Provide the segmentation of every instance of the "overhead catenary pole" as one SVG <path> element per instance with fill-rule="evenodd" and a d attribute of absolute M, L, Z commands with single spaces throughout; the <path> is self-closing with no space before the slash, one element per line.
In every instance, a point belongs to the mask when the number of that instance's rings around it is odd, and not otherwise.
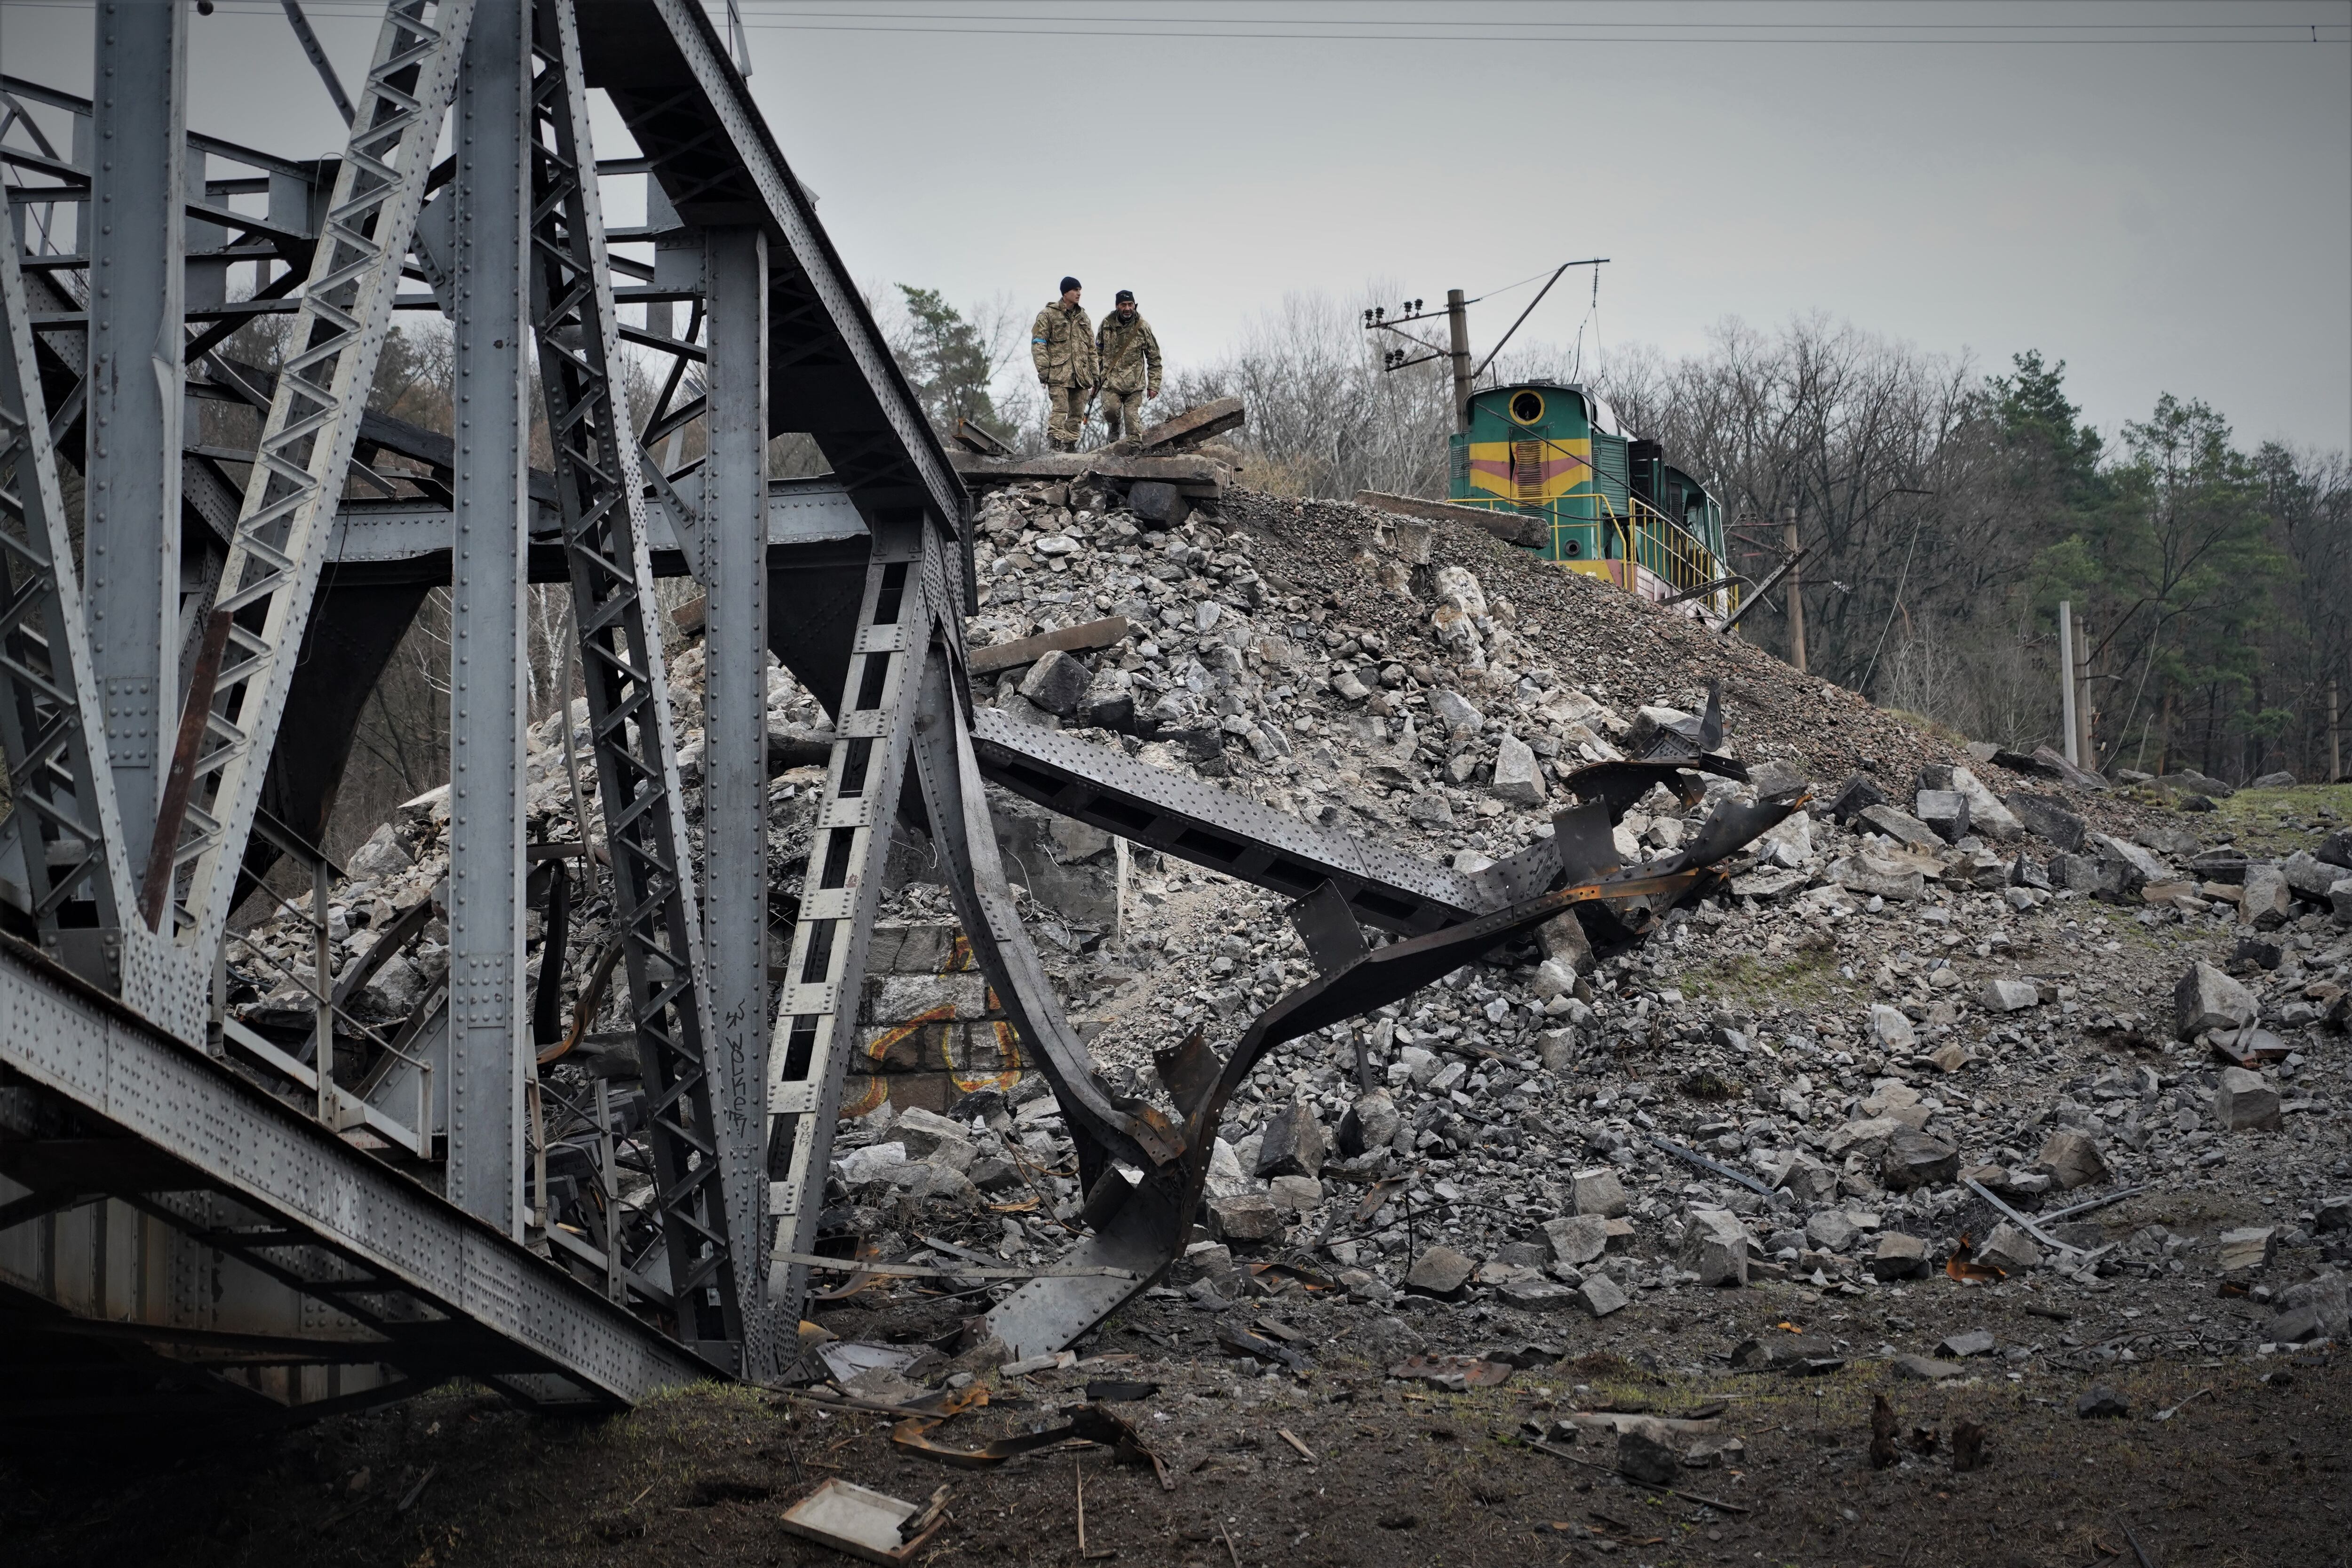
<path fill-rule="evenodd" d="M 1800 674 L 1808 673 L 1806 637 L 1801 590 L 1797 505 L 1792 500 L 1783 507 L 1783 543 L 1788 562 L 1788 615 L 1791 648 L 1790 662 Z"/>
<path fill-rule="evenodd" d="M 2061 683 L 2063 750 L 2067 763 L 2080 766 L 2077 718 L 2077 696 L 2075 683 L 2075 635 L 2070 601 L 2060 601 L 2058 610 Z"/>
<path fill-rule="evenodd" d="M 2329 764 L 2328 779 L 2331 784 L 2339 781 L 2342 776 L 2340 754 L 2340 715 L 2338 681 L 2336 677 L 2330 676 L 2327 682 L 2327 742 Z"/>
<path fill-rule="evenodd" d="M 1454 413 L 1457 432 L 1466 433 L 1468 429 L 1472 376 L 1465 292 L 1458 288 L 1447 290 L 1446 302 Z"/>
<path fill-rule="evenodd" d="M 2075 689 L 2074 710 L 2075 729 L 2074 745 L 2078 765 L 2087 769 L 2096 769 L 2096 754 L 2093 742 L 2094 718 L 2088 700 L 2088 670 L 2090 657 L 2086 627 L 2078 617 L 2074 626 L 2072 683 Z"/>

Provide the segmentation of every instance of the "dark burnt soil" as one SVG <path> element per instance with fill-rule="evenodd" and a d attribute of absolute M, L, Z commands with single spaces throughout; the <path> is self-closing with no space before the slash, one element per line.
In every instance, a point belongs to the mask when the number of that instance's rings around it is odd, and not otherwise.
<path fill-rule="evenodd" d="M 1047 1450 L 975 1473 L 894 1449 L 887 1417 L 826 1409 L 755 1388 L 705 1386 L 600 1421 L 530 1415 L 478 1389 L 453 1386 L 383 1413 L 346 1416 L 264 1442 L 179 1454 L 48 1455 L 0 1474 L 0 1562 L 112 1568 L 347 1563 L 424 1568 L 846 1563 L 781 1530 L 780 1513 L 823 1478 L 836 1475 L 915 1501 L 949 1484 L 950 1519 L 917 1562 L 1078 1564 L 1075 1489 L 1084 1477 L 1088 1546 L 1131 1563 L 1297 1568 L 1536 1563 L 2074 1565 L 2134 1562 L 2128 1530 L 2156 1564 L 2336 1565 L 2346 1562 L 2352 1384 L 2340 1357 L 2175 1355 L 2126 1313 L 2132 1296 L 1960 1286 L 1941 1279 L 1853 1298 L 1789 1285 L 1649 1294 L 1608 1320 L 1540 1321 L 1563 1359 L 1517 1372 L 1504 1386 L 1455 1395 L 1386 1378 L 1357 1355 L 1363 1320 L 1287 1296 L 1235 1311 L 1290 1327 L 1318 1363 L 1304 1376 L 1243 1367 L 1216 1351 L 1214 1318 L 1182 1302 L 1153 1301 L 1123 1316 L 1091 1351 L 1103 1363 L 1014 1381 L 933 1435 L 960 1447 L 1054 1423 L 1095 1376 L 1158 1382 L 1151 1397 L 1113 1405 L 1166 1460 L 1175 1489 L 1095 1447 Z M 1739 1513 L 1630 1483 L 1613 1473 L 1614 1439 L 1588 1429 L 1556 1456 L 1526 1443 L 1526 1423 L 1611 1407 L 1691 1416 L 1717 1400 L 1746 1452 L 1680 1474 L 1680 1489 L 1750 1510 Z M 1836 1341 L 1852 1359 L 1822 1376 L 1731 1373 L 1721 1359 L 1738 1340 L 1793 1327 Z M 1990 1328 L 2002 1348 L 1941 1385 L 1909 1380 L 1877 1357 L 1885 1346 L 1923 1351 L 1958 1326 Z M 1528 1326 L 1427 1303 L 1403 1312 L 1433 1348 L 1504 1345 Z M 1876 1469 L 1869 1460 L 1871 1398 L 1887 1394 L 1905 1436 L 1933 1427 L 1935 1450 Z M 1950 1436 L 1962 1420 L 1987 1428 L 1987 1468 L 1956 1474 Z M 2076 1398 L 2095 1380 L 2125 1396 L 2127 1418 L 2082 1419 Z M 2072 1314 L 2065 1322 L 2026 1313 L 2029 1303 Z M 2153 1415 L 2206 1388 L 2167 1422 Z"/>

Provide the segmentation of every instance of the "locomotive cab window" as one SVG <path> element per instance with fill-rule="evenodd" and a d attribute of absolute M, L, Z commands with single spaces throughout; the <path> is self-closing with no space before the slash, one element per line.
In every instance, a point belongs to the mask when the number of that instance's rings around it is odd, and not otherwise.
<path fill-rule="evenodd" d="M 1514 420 L 1523 425 L 1535 425 L 1542 419 L 1545 410 L 1544 399 L 1533 390 L 1521 390 L 1513 396 L 1509 404 L 1509 413 Z"/>

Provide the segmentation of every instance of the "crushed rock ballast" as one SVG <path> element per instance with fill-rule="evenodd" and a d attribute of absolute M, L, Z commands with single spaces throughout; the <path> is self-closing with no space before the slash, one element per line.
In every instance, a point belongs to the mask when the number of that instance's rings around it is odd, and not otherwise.
<path fill-rule="evenodd" d="M 1716 805 L 1767 790 L 1810 789 L 1809 803 L 1730 861 L 1725 887 L 1612 952 L 1552 928 L 1370 1016 L 1274 1048 L 1226 1110 L 1192 1241 L 1150 1300 L 1222 1316 L 1305 1293 L 1380 1353 L 1574 1341 L 1716 1289 L 1782 1279 L 1808 1299 L 1984 1290 L 2053 1303 L 2123 1290 L 2162 1330 L 2134 1348 L 2008 1346 L 2018 1376 L 2043 1358 L 2234 1354 L 2347 1334 L 2343 1267 L 2352 1247 L 2345 1093 L 2352 837 L 2317 805 L 2286 856 L 2242 851 L 2175 791 L 2120 789 L 1986 746 L 1958 748 L 1690 618 L 1542 564 L 1475 530 L 1232 489 L 1212 512 L 1159 504 L 1155 520 L 1084 481 L 999 489 L 980 507 L 973 699 L 1341 831 L 1365 834 L 1476 873 L 1547 835 L 1574 773 L 1689 730 L 1719 681 L 1725 739 L 1750 782 L 1703 774 L 1634 800 L 1612 835 L 1627 867 L 1676 854 Z M 922 843 L 895 855 L 879 961 L 867 984 L 869 1058 L 854 1082 L 829 1194 L 830 1247 L 948 1279 L 857 1281 L 815 1317 L 844 1332 L 939 1351 L 843 1369 L 870 1394 L 982 1370 L 958 1329 L 1009 1285 L 953 1277 L 961 1264 L 1047 1268 L 1088 1223 L 1072 1148 L 1051 1095 L 969 975 Z M 1197 1030 L 1222 1054 L 1262 1010 L 1315 973 L 1286 900 L 996 795 L 997 835 L 1056 984 L 1111 1089 L 1166 1103 L 1151 1057 Z M 329 917 L 338 972 L 446 871 L 446 805 L 426 795 L 369 841 Z M 817 702 L 771 669 L 771 870 L 777 910 L 794 907 L 829 728 Z M 233 1001 L 249 1018 L 299 1012 L 309 936 L 294 917 L 248 929 L 232 951 Z M 600 837 L 593 790 L 574 820 L 560 714 L 531 733 L 532 838 Z M 362 1015 L 395 1018 L 447 963 L 437 921 L 357 994 Z M 674 661 L 690 812 L 698 810 L 698 649 Z M 620 1025 L 590 1016 L 551 1075 L 595 1074 Z M 1911 1355 L 1900 1334 L 1843 1353 Z M 607 913 L 591 894 L 572 914 L 592 931 Z M 591 976 L 561 977 L 569 1017 Z"/>

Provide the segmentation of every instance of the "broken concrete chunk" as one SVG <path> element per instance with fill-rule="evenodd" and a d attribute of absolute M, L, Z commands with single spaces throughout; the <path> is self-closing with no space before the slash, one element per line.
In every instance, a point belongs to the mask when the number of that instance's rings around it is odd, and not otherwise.
<path fill-rule="evenodd" d="M 1698 1208 L 1688 1214 L 1680 1250 L 1681 1267 L 1696 1273 L 1701 1285 L 1746 1285 L 1748 1235 L 1738 1216 L 1722 1208 Z"/>
<path fill-rule="evenodd" d="M 1224 1197 L 1213 1198 L 1208 1202 L 1209 1228 L 1213 1238 L 1223 1241 L 1262 1242 L 1277 1237 L 1283 1227 L 1282 1213 L 1269 1194 L 1246 1193 Z"/>
<path fill-rule="evenodd" d="M 1328 1151 L 1328 1140 L 1314 1105 L 1300 1100 L 1284 1108 L 1269 1121 L 1262 1137 L 1254 1173 L 1261 1178 L 1277 1175 L 1318 1176 Z"/>
<path fill-rule="evenodd" d="M 1440 1245 L 1430 1247 L 1413 1263 L 1405 1281 L 1405 1288 L 1412 1292 L 1448 1299 L 1457 1296 L 1467 1283 L 1476 1267 L 1473 1260 L 1455 1249 Z"/>
<path fill-rule="evenodd" d="M 1842 825 L 1849 825 L 1869 807 L 1886 804 L 1888 797 L 1874 783 L 1864 775 L 1857 773 L 1850 776 L 1841 787 L 1828 809 L 1828 816 Z"/>
<path fill-rule="evenodd" d="M 1972 830 L 1978 837 L 2003 842 L 2017 840 L 2023 836 L 2023 825 L 1969 768 L 1956 766 L 1952 771 L 1950 787 L 1964 795 L 1969 803 Z"/>
<path fill-rule="evenodd" d="M 1343 1156 L 1352 1159 L 1391 1144 L 1402 1124 L 1402 1114 L 1387 1090 L 1376 1089 L 1360 1097 L 1343 1119 L 1339 1131 L 1339 1144 Z"/>
<path fill-rule="evenodd" d="M 2030 981 L 1997 978 L 1985 981 L 1979 994 L 1979 1004 L 1989 1010 L 1999 1013 L 2012 1013 L 2034 1006 L 2039 1001 L 2038 988 Z"/>
<path fill-rule="evenodd" d="M 2282 1310 L 2271 1328 L 2271 1338 L 2277 1342 L 2298 1343 L 2323 1337 L 2342 1341 L 2352 1338 L 2352 1300 L 2347 1299 L 2347 1281 L 2341 1271 L 2332 1268 L 2288 1287 L 2278 1296 Z"/>
<path fill-rule="evenodd" d="M 1541 1228 L 1550 1263 L 1579 1268 L 1600 1258 L 1608 1246 L 1608 1222 L 1599 1215 L 1576 1215 L 1548 1221 Z"/>
<path fill-rule="evenodd" d="M 2026 830 L 2055 846 L 2061 852 L 2073 853 L 2081 848 L 2087 827 L 2086 820 L 2051 797 L 2019 792 L 2008 797 L 2007 804 Z"/>
<path fill-rule="evenodd" d="M 1851 892 L 1914 903 L 1925 895 L 1924 871 L 1873 855 L 1856 854 L 1843 857 L 1832 862 L 1826 872 L 1829 879 Z"/>
<path fill-rule="evenodd" d="M 2008 1272 L 2021 1272 L 2039 1268 L 2042 1260 L 2041 1248 L 2024 1230 L 2004 1219 L 1974 1252 L 1973 1261 Z"/>
<path fill-rule="evenodd" d="M 1922 790 L 1916 795 L 1915 813 L 1916 818 L 1945 842 L 1954 844 L 1969 834 L 1971 820 L 1970 806 L 1967 796 L 1954 790 Z"/>
<path fill-rule="evenodd" d="M 2261 1269 L 2267 1267 L 2274 1257 L 2277 1245 L 2277 1228 L 2273 1226 L 2238 1228 L 2222 1232 L 2218 1238 L 2219 1251 L 2217 1265 L 2224 1272 Z"/>
<path fill-rule="evenodd" d="M 2259 1074 L 2242 1068 L 2230 1067 L 2221 1070 L 2215 1098 L 2215 1119 L 2226 1131 L 2276 1131 L 2282 1124 L 2281 1098 L 2276 1089 Z"/>
<path fill-rule="evenodd" d="M 2287 922 L 2294 915 L 2293 892 L 2281 868 L 2264 864 L 2249 864 L 2240 897 L 2242 919 L 2263 930 L 2274 930 Z"/>
<path fill-rule="evenodd" d="M 1605 1317 L 1625 1306 L 1629 1300 L 1623 1290 L 1606 1275 L 1597 1274 L 1587 1279 L 1576 1291 L 1579 1305 L 1595 1318 Z"/>
<path fill-rule="evenodd" d="M 2037 1157 L 2037 1163 L 2046 1169 L 2062 1191 L 2106 1181 L 2110 1174 L 2096 1142 L 2085 1133 L 2069 1130 L 2053 1133 L 2044 1142 Z"/>
<path fill-rule="evenodd" d="M 1843 1211 L 1832 1208 L 1824 1210 L 1810 1218 L 1805 1227 L 1804 1235 L 1819 1251 L 1841 1254 L 1853 1245 L 1861 1231 Z"/>
<path fill-rule="evenodd" d="M 2281 870 L 2291 889 L 2301 899 L 2314 904 L 2326 904 L 2332 886 L 2344 878 L 2344 869 L 2321 861 L 2307 851 L 2296 851 L 2283 863 Z"/>
<path fill-rule="evenodd" d="M 1270 1183 L 1269 1195 L 1277 1206 L 1306 1215 L 1319 1207 L 1323 1198 L 1321 1184 L 1316 1178 L 1303 1175 L 1286 1174 L 1274 1177 Z"/>
<path fill-rule="evenodd" d="M 1883 1282 L 1923 1276 L 1927 1270 L 1928 1248 L 1925 1239 L 1896 1232 L 1890 1232 L 1883 1236 L 1870 1261 L 1873 1276 Z"/>
<path fill-rule="evenodd" d="M 1897 1008 L 1883 1004 L 1874 1004 L 1871 1009 L 1870 1026 L 1873 1037 L 1884 1047 L 1891 1051 L 1908 1051 L 1916 1045 L 1916 1029 L 1910 1019 Z"/>
<path fill-rule="evenodd" d="M 2256 999 L 2246 987 L 2217 967 L 2200 961 L 2177 983 L 2175 990 L 2176 1035 L 2188 1040 L 2207 1030 L 2242 1027 L 2253 1024 L 2259 1014 Z"/>
<path fill-rule="evenodd" d="M 1564 1313 L 1580 1305 L 1576 1290 L 1569 1286 L 1545 1279 L 1507 1282 L 1498 1289 L 1497 1297 L 1504 1305 L 1519 1310 L 1541 1313 Z"/>
<path fill-rule="evenodd" d="M 1961 1361 L 1972 1356 L 1990 1353 L 1996 1346 L 1995 1337 L 1990 1331 L 1979 1329 L 1957 1332 L 1948 1336 L 1936 1346 L 1937 1354 Z"/>
<path fill-rule="evenodd" d="M 1888 805 L 1878 805 L 1870 807 L 1859 814 L 1855 827 L 1879 833 L 1915 848 L 1934 852 L 1942 849 L 1947 842 L 1933 826 Z"/>
<path fill-rule="evenodd" d="M 1837 1186 L 1837 1173 L 1813 1156 L 1801 1152 L 1793 1155 L 1780 1174 L 1776 1184 L 1787 1190 L 1803 1208 L 1815 1206 L 1825 1202 L 1835 1194 Z"/>
<path fill-rule="evenodd" d="M 891 1123 L 892 1139 L 903 1144 L 908 1157 L 919 1160 L 929 1158 L 944 1144 L 962 1145 L 966 1152 L 961 1168 L 967 1168 L 971 1163 L 971 1134 L 965 1125 L 931 1110 L 913 1107 L 900 1112 Z"/>
<path fill-rule="evenodd" d="M 1093 678 L 1083 659 L 1060 649 L 1050 649 L 1038 659 L 1020 683 L 1019 693 L 1039 708 L 1065 718 L 1075 713 Z"/>
<path fill-rule="evenodd" d="M 1954 1363 L 1936 1360 L 1911 1353 L 1901 1353 L 1889 1358 L 1889 1364 L 1906 1375 L 1926 1381 L 1937 1381 L 1968 1375 L 1969 1368 Z"/>
<path fill-rule="evenodd" d="M 1577 1172 L 1573 1177 L 1573 1202 L 1576 1214 L 1613 1217 L 1624 1215 L 1631 1206 L 1619 1176 L 1613 1169 L 1603 1166 Z"/>
<path fill-rule="evenodd" d="M 1892 1190 L 1907 1192 L 1922 1186 L 1942 1185 L 1955 1179 L 1958 1166 L 1958 1151 L 1953 1144 L 1924 1132 L 1906 1128 L 1891 1137 L 1881 1164 L 1884 1182 Z"/>
<path fill-rule="evenodd" d="M 1508 804 L 1526 806 L 1538 805 L 1548 797 L 1538 763 L 1529 745 L 1514 736 L 1505 734 L 1498 746 L 1490 789 L 1492 795 Z"/>

